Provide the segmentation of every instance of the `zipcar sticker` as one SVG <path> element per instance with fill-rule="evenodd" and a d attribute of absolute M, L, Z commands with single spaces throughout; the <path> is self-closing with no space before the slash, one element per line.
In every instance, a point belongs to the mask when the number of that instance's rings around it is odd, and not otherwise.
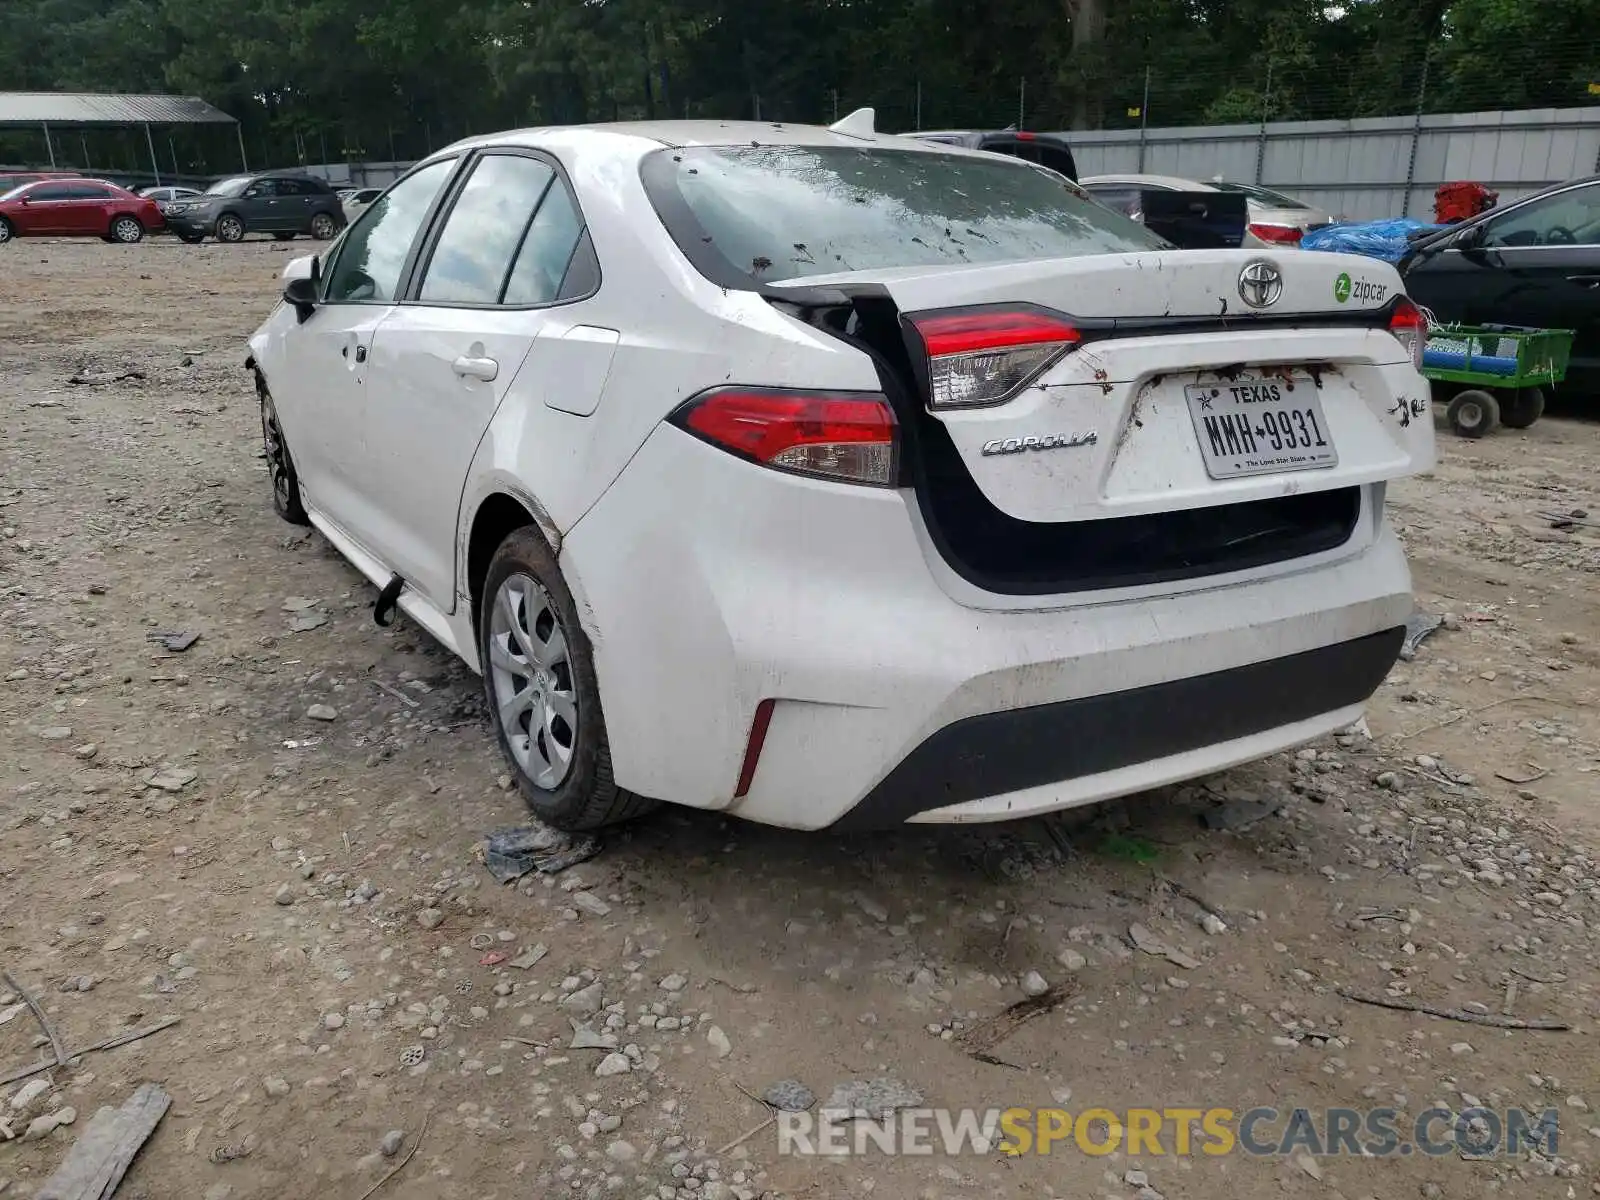
<path fill-rule="evenodd" d="M 1360 302 L 1383 303 L 1389 294 L 1387 284 L 1358 279 L 1353 280 L 1349 273 L 1341 273 L 1334 281 L 1333 295 L 1336 301 L 1342 304 L 1352 299 Z"/>

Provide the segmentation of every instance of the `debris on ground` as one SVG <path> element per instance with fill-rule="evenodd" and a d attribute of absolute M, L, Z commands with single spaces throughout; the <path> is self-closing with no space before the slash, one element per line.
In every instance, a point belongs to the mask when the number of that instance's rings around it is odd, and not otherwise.
<path fill-rule="evenodd" d="M 116 1192 L 131 1163 L 169 1109 L 172 1097 L 156 1083 L 143 1083 L 120 1108 L 105 1106 L 98 1110 L 54 1174 L 37 1191 L 35 1200 L 108 1200 Z"/>
<path fill-rule="evenodd" d="M 193 646 L 200 638 L 200 633 L 179 631 L 152 633 L 148 635 L 149 640 L 159 643 L 165 649 L 173 653 L 183 653 Z"/>
<path fill-rule="evenodd" d="M 1405 635 L 1399 655 L 1400 659 L 1408 662 L 1414 660 L 1422 642 L 1440 628 L 1443 624 L 1443 617 L 1416 610 L 1407 619 L 1405 625 Z"/>
<path fill-rule="evenodd" d="M 1202 813 L 1200 819 L 1206 828 L 1215 831 L 1238 831 L 1246 829 L 1277 812 L 1281 807 L 1280 802 L 1272 801 L 1239 800 L 1230 801 Z"/>
<path fill-rule="evenodd" d="M 761 1098 L 764 1103 L 775 1109 L 792 1112 L 801 1112 L 809 1110 L 816 1102 L 815 1094 L 801 1082 L 790 1078 L 773 1083 L 763 1093 Z"/>
<path fill-rule="evenodd" d="M 820 1111 L 825 1119 L 844 1120 L 857 1118 L 882 1119 L 897 1110 L 920 1107 L 923 1102 L 923 1092 L 910 1085 L 890 1077 L 874 1077 L 843 1082 L 835 1086 Z"/>
<path fill-rule="evenodd" d="M 1164 958 L 1176 965 L 1188 969 L 1200 967 L 1200 960 L 1161 938 L 1147 927 L 1135 922 L 1129 928 L 1128 936 L 1130 944 L 1136 949 L 1153 956 Z"/>
<path fill-rule="evenodd" d="M 498 883 L 509 883 L 532 873 L 554 875 L 597 856 L 602 848 L 602 842 L 597 837 L 568 834 L 543 825 L 507 827 L 489 832 L 480 846 L 481 859 Z"/>

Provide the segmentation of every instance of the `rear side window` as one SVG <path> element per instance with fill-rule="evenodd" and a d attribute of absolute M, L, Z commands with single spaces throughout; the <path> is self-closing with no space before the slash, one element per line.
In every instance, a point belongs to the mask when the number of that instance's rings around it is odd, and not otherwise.
<path fill-rule="evenodd" d="M 646 158 L 642 176 L 658 213 L 684 254 L 714 281 L 736 287 L 738 278 L 766 282 L 852 271 L 1005 262 L 1159 249 L 1166 244 L 1138 225 L 1080 197 L 1039 171 L 1005 158 L 879 148 L 786 146 L 665 149 Z"/>
<path fill-rule="evenodd" d="M 561 286 L 583 230 L 583 221 L 566 186 L 556 183 L 535 215 L 522 246 L 507 285 L 504 302 L 509 305 L 533 305 L 555 301 L 561 293 Z"/>
<path fill-rule="evenodd" d="M 423 303 L 492 305 L 499 303 L 520 244 L 538 207 L 554 177 L 554 169 L 542 160 L 520 155 L 490 154 L 479 159 L 452 207 L 427 265 L 419 296 Z"/>

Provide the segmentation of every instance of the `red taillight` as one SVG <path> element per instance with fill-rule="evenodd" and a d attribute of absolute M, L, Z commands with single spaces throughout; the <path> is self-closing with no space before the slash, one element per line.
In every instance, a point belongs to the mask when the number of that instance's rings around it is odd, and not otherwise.
<path fill-rule="evenodd" d="M 1400 296 L 1395 303 L 1390 322 L 1391 333 L 1408 349 L 1414 365 L 1420 370 L 1423 362 L 1423 353 L 1428 330 L 1427 318 L 1420 308 L 1406 296 Z"/>
<path fill-rule="evenodd" d="M 1304 232 L 1300 227 L 1263 223 L 1250 223 L 1247 228 L 1250 234 L 1260 241 L 1269 244 L 1291 246 L 1299 244 Z"/>
<path fill-rule="evenodd" d="M 734 794 L 735 799 L 742 798 L 748 793 L 756 771 L 775 705 L 775 701 L 769 698 L 759 702 L 755 712 L 744 758 Z"/>
<path fill-rule="evenodd" d="M 710 443 L 760 464 L 801 474 L 880 486 L 894 485 L 897 431 L 894 415 L 885 397 L 875 393 L 821 392 L 731 387 L 712 390 L 683 405 L 672 418 L 674 423 Z"/>
<path fill-rule="evenodd" d="M 1029 308 L 996 308 L 912 315 L 908 320 L 919 336 L 927 353 L 930 408 L 948 408 L 996 404 L 1008 399 L 1052 361 L 1081 341 L 1081 332 L 1061 315 Z"/>

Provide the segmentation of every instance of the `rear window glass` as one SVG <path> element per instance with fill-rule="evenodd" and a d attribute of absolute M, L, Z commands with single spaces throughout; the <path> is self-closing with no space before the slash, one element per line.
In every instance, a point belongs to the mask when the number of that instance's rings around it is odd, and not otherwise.
<path fill-rule="evenodd" d="M 1243 184 L 1229 181 L 1217 181 L 1212 185 L 1221 190 L 1227 192 L 1242 193 L 1248 198 L 1267 206 L 1294 209 L 1309 209 L 1309 205 L 1279 192 L 1256 185 Z"/>
<path fill-rule="evenodd" d="M 1062 182 L 1029 166 L 1002 158 L 878 148 L 786 146 L 737 146 L 663 150 L 646 158 L 644 178 L 658 212 L 680 247 L 704 272 L 719 260 L 735 272 L 768 282 L 863 270 L 992 263 L 1158 249 L 1167 244 L 1137 224 L 1073 194 Z"/>

